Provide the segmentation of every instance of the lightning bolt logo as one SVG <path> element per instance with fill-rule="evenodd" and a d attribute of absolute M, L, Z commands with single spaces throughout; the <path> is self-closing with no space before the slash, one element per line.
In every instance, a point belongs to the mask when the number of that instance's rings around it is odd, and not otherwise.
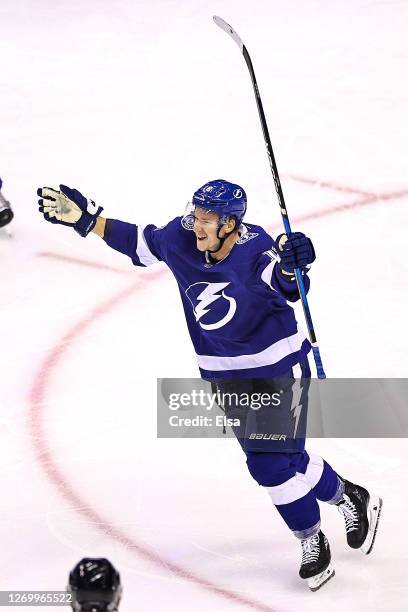
<path fill-rule="evenodd" d="M 193 310 L 196 320 L 203 329 L 210 330 L 219 329 L 228 323 L 234 317 L 237 307 L 236 300 L 233 298 L 225 294 L 224 289 L 231 283 L 204 283 L 203 282 L 193 284 L 187 289 L 186 294 L 193 306 Z M 200 322 L 200 319 L 212 309 L 208 308 L 208 307 L 220 298 L 224 298 L 229 304 L 229 308 L 227 314 L 220 320 L 214 323 L 207 324 Z M 196 301 L 198 302 L 196 307 L 188 295 L 188 291 L 199 285 L 205 285 L 204 290 L 197 296 Z"/>
<path fill-rule="evenodd" d="M 295 420 L 294 432 L 293 437 L 295 438 L 300 417 L 302 408 L 302 405 L 297 405 L 299 406 L 292 407 L 291 409 L 293 412 L 293 417 Z"/>
<path fill-rule="evenodd" d="M 302 404 L 300 404 L 301 396 L 302 393 L 301 380 L 297 379 L 292 387 L 293 396 L 292 397 L 292 404 L 290 409 L 293 413 L 293 417 L 295 420 L 293 439 L 294 437 L 295 439 L 301 413 L 302 409 Z"/>

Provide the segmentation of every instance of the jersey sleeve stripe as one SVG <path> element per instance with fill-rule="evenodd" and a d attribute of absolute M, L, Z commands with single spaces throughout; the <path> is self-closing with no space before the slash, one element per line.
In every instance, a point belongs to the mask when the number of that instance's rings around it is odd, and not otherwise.
<path fill-rule="evenodd" d="M 273 270 L 276 264 L 276 260 L 273 260 L 266 266 L 261 275 L 261 279 L 273 290 L 276 291 L 276 290 L 272 285 L 272 276 Z"/>
<path fill-rule="evenodd" d="M 160 261 L 152 252 L 149 248 L 146 241 L 144 233 L 144 226 L 137 226 L 137 241 L 136 254 L 140 261 L 144 266 L 148 266 Z"/>

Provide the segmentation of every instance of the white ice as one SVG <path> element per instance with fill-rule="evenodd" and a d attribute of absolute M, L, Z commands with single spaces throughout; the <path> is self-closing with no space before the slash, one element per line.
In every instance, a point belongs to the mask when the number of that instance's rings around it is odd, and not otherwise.
<path fill-rule="evenodd" d="M 211 20 L 215 12 L 231 23 L 247 44 L 254 62 L 292 224 L 313 238 L 318 256 L 311 275 L 310 304 L 327 373 L 331 376 L 406 377 L 407 226 L 407 2 L 390 0 L 218 1 L 100 1 L 3 0 L 0 6 L 0 166 L 4 195 L 14 204 L 13 238 L 0 230 L 1 291 L 0 374 L 0 534 L 1 550 L 0 589 L 64 589 L 69 569 L 84 555 L 108 556 L 120 570 L 124 586 L 123 611 L 271 609 L 279 612 L 333 610 L 403 611 L 407 601 L 407 446 L 405 440 L 310 440 L 307 447 L 322 454 L 342 474 L 384 496 L 383 518 L 373 554 L 368 557 L 347 548 L 342 520 L 333 508 L 322 505 L 322 527 L 331 542 L 336 578 L 314 595 L 297 576 L 301 548 L 271 505 L 266 493 L 249 477 L 241 450 L 234 440 L 157 440 L 155 388 L 157 376 L 190 377 L 198 374 L 175 283 L 163 269 L 139 270 L 93 235 L 84 240 L 66 228 L 45 223 L 36 209 L 36 187 L 64 183 L 78 188 L 104 206 L 107 217 L 159 225 L 180 213 L 196 187 L 209 179 L 223 177 L 244 185 L 249 196 L 248 220 L 280 230 L 280 218 L 248 74 L 237 47 Z M 173 571 L 169 562 L 212 585 L 209 589 Z M 156 562 L 144 558 L 141 548 L 155 552 Z M 321 217 L 300 220 L 320 210 Z"/>

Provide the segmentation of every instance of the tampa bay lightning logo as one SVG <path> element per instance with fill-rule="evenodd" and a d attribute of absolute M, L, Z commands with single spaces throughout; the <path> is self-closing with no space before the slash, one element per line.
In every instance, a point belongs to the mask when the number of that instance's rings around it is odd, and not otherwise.
<path fill-rule="evenodd" d="M 197 282 L 189 286 L 185 293 L 192 305 L 196 321 L 197 321 L 203 330 L 213 330 L 221 328 L 229 322 L 234 317 L 237 307 L 236 300 L 224 292 L 230 282 L 220 283 Z M 204 321 L 200 320 L 204 318 Z"/>
<path fill-rule="evenodd" d="M 253 232 L 248 232 L 248 231 L 240 237 L 236 244 L 242 245 L 243 244 L 244 244 L 250 240 L 251 240 L 259 235 L 259 233 Z"/>
<path fill-rule="evenodd" d="M 190 231 L 194 229 L 194 216 L 191 214 L 185 214 L 181 219 L 181 224 L 183 228 Z"/>

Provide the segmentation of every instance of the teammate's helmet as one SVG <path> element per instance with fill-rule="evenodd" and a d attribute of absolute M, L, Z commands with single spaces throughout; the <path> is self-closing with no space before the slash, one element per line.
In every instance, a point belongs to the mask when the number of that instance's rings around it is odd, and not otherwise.
<path fill-rule="evenodd" d="M 247 199 L 244 189 L 237 185 L 221 179 L 208 182 L 201 187 L 194 193 L 192 203 L 195 206 L 217 213 L 220 217 L 220 225 L 224 225 L 231 216 L 236 217 L 236 226 L 239 226 L 245 214 L 247 206 Z"/>
<path fill-rule="evenodd" d="M 76 612 L 116 612 L 119 605 L 122 591 L 119 574 L 109 560 L 102 558 L 83 558 L 73 569 L 70 573 L 69 578 L 68 592 L 72 595 L 72 609 Z"/>

